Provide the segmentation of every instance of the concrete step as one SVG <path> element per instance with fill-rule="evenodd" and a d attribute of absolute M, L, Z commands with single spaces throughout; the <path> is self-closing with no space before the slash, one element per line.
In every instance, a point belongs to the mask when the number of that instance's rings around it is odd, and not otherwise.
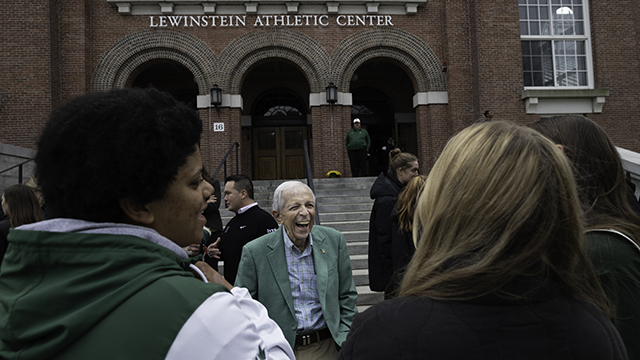
<path fill-rule="evenodd" d="M 330 227 L 342 232 L 344 231 L 365 230 L 369 230 L 369 220 L 349 221 L 325 221 L 321 214 L 320 220 L 321 218 L 321 224 L 324 226 Z"/>
<path fill-rule="evenodd" d="M 342 233 L 345 237 L 346 242 L 348 243 L 353 242 L 368 241 L 368 229 L 366 230 L 344 231 Z"/>
<path fill-rule="evenodd" d="M 356 286 L 368 285 L 368 280 L 369 282 L 368 275 L 368 269 L 354 269 L 356 270 L 352 270 L 354 282 Z"/>
<path fill-rule="evenodd" d="M 370 211 L 366 212 L 350 211 L 352 212 L 334 212 L 320 213 L 321 219 L 324 222 L 329 222 L 362 221 L 368 221 L 370 217 Z"/>
<path fill-rule="evenodd" d="M 366 195 L 356 195 L 328 196 L 317 196 L 316 201 L 318 205 L 344 204 L 349 204 L 362 203 L 373 204 L 373 200 L 372 200 L 367 193 Z"/>
<path fill-rule="evenodd" d="M 355 286 L 358 293 L 358 298 L 355 305 L 372 305 L 384 300 L 384 292 L 377 292 L 371 291 L 368 285 L 363 285 L 359 286 Z"/>
<path fill-rule="evenodd" d="M 349 251 L 349 255 L 359 255 L 368 254 L 368 242 L 364 241 L 365 242 L 351 242 L 347 243 L 348 251 Z"/>
<path fill-rule="evenodd" d="M 368 269 L 368 257 L 365 253 L 360 255 L 351 255 L 350 257 L 352 265 L 352 269 L 354 270 L 359 269 Z"/>
<path fill-rule="evenodd" d="M 369 202 L 365 202 L 349 204 L 336 204 L 332 203 L 324 204 L 317 204 L 318 213 L 322 214 L 326 213 L 343 212 L 353 211 L 358 212 L 367 212 L 369 215 L 373 206 L 373 201 Z"/>

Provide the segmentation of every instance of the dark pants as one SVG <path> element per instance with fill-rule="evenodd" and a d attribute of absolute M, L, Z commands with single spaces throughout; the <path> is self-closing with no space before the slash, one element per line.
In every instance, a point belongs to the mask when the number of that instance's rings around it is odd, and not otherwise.
<path fill-rule="evenodd" d="M 366 176 L 367 154 L 366 148 L 361 150 L 349 150 L 348 152 L 352 174 L 353 177 Z"/>

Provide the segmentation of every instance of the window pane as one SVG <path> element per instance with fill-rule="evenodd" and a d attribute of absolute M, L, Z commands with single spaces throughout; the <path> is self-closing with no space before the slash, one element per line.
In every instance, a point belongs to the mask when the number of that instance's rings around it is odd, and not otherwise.
<path fill-rule="evenodd" d="M 578 73 L 579 79 L 579 85 L 582 86 L 586 86 L 588 85 L 587 80 L 587 73 L 585 72 L 580 72 Z"/>
<path fill-rule="evenodd" d="M 550 35 L 551 33 L 550 26 L 550 22 L 548 21 L 541 21 L 541 35 Z"/>
<path fill-rule="evenodd" d="M 530 55 L 530 42 L 528 41 L 521 41 L 522 54 L 523 56 L 528 55 Z"/>
<path fill-rule="evenodd" d="M 542 7 L 540 7 L 540 19 L 550 19 L 549 14 L 548 7 L 544 6 Z"/>
<path fill-rule="evenodd" d="M 576 21 L 574 24 L 574 30 L 576 35 L 584 35 L 584 23 L 581 21 Z"/>
<path fill-rule="evenodd" d="M 544 86 L 543 77 L 541 72 L 537 72 L 533 73 L 533 86 Z"/>
<path fill-rule="evenodd" d="M 540 71 L 542 70 L 542 58 L 540 57 L 533 57 L 532 59 L 532 63 L 531 65 L 533 70 Z"/>
<path fill-rule="evenodd" d="M 519 19 L 522 20 L 527 20 L 527 7 L 523 6 L 520 6 L 519 9 Z"/>
<path fill-rule="evenodd" d="M 528 23 L 525 21 L 520 21 L 520 29 L 521 35 L 529 35 L 528 27 Z"/>
<path fill-rule="evenodd" d="M 531 41 L 531 54 L 534 55 L 540 55 L 542 54 L 541 49 L 541 41 Z"/>
<path fill-rule="evenodd" d="M 583 10 L 582 6 L 574 6 L 573 9 L 574 14 L 574 19 L 578 20 L 582 20 L 584 19 L 583 14 Z"/>
<path fill-rule="evenodd" d="M 303 149 L 303 136 L 302 131 L 285 131 L 285 149 Z"/>
<path fill-rule="evenodd" d="M 526 0 L 519 0 L 518 3 L 521 4 L 526 4 Z"/>
<path fill-rule="evenodd" d="M 576 51 L 577 54 L 582 55 L 586 55 L 585 42 L 583 41 L 575 41 Z"/>
<path fill-rule="evenodd" d="M 260 132 L 258 135 L 258 149 L 261 150 L 275 150 L 276 148 L 276 136 L 275 132 Z"/>
<path fill-rule="evenodd" d="M 538 22 L 537 21 L 535 22 L 530 22 L 530 35 L 540 35 L 540 31 Z"/>
<path fill-rule="evenodd" d="M 577 60 L 577 69 L 580 70 L 586 70 L 586 58 L 584 57 L 578 57 Z"/>
<path fill-rule="evenodd" d="M 530 8 L 529 6 L 529 19 L 539 19 L 538 14 L 538 8 L 536 7 L 531 6 Z"/>
<path fill-rule="evenodd" d="M 528 57 L 523 56 L 522 60 L 523 64 L 523 69 L 524 71 L 528 71 L 532 70 L 531 58 L 527 56 Z"/>

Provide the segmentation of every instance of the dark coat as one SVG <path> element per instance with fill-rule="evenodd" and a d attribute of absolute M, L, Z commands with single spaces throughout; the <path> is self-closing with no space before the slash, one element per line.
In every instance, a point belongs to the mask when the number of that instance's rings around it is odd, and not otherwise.
<path fill-rule="evenodd" d="M 412 232 L 404 232 L 400 227 L 398 220 L 397 210 L 394 208 L 391 216 L 392 226 L 391 230 L 392 248 L 392 270 L 393 272 L 391 284 L 391 294 L 395 295 L 398 289 L 404 273 L 408 264 L 416 250 L 413 240 Z"/>
<path fill-rule="evenodd" d="M 356 316 L 338 359 L 385 359 L 437 359 L 490 359 L 494 360 L 509 359 L 571 359 L 618 360 L 627 359 L 626 351 L 618 333 L 609 319 L 594 303 L 573 297 L 563 292 L 553 283 L 537 289 L 529 298 L 517 300 L 490 295 L 467 301 L 438 301 L 423 297 L 405 297 L 384 301 Z"/>
<path fill-rule="evenodd" d="M 390 216 L 397 202 L 397 197 L 403 186 L 391 170 L 388 174 L 381 173 L 372 186 L 370 193 L 370 197 L 375 200 L 370 217 L 369 232 L 369 245 L 368 262 L 369 285 L 372 291 L 390 291 L 389 286 L 393 272 L 392 263 L 391 234 L 391 221 Z"/>

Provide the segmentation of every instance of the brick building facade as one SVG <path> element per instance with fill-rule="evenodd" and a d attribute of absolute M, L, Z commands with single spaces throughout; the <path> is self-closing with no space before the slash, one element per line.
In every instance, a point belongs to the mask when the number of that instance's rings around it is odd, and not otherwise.
<path fill-rule="evenodd" d="M 451 135 L 479 119 L 487 108 L 495 112 L 495 118 L 526 124 L 557 113 L 581 113 L 600 123 L 620 147 L 640 152 L 637 85 L 640 81 L 640 3 L 633 1 L 544 0 L 494 1 L 433 0 L 364 2 L 359 0 L 279 2 L 209 1 L 175 0 L 171 1 L 135 0 L 28 1 L 4 0 L 0 17 L 0 143 L 35 150 L 38 135 L 50 111 L 72 97 L 88 92 L 135 86 L 157 86 L 198 109 L 204 125 L 202 152 L 205 166 L 213 170 L 233 143 L 239 142 L 240 171 L 257 179 L 304 177 L 302 139 L 309 141 L 313 177 L 321 177 L 330 170 L 351 174 L 343 139 L 354 117 L 359 117 L 374 139 L 369 170 L 372 175 L 385 167 L 383 147 L 392 136 L 402 148 L 419 156 L 422 173 L 426 173 Z M 216 84 L 222 91 L 222 104 L 212 107 L 209 93 Z M 328 104 L 325 94 L 330 82 L 337 86 L 338 96 L 334 104 Z M 231 151 L 229 167 L 235 171 L 235 152 Z"/>

